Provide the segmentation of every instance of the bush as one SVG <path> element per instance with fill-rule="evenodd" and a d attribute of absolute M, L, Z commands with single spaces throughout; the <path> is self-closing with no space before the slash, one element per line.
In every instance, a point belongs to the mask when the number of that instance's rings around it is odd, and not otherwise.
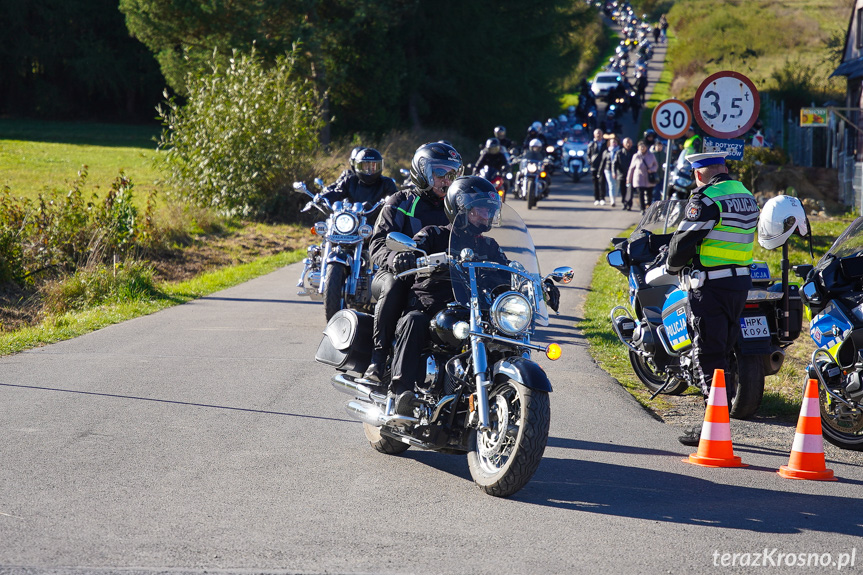
<path fill-rule="evenodd" d="M 45 308 L 49 313 L 60 314 L 74 310 L 78 310 L 105 304 L 155 299 L 160 295 L 153 282 L 153 268 L 149 264 L 138 261 L 130 261 L 116 267 L 99 264 L 92 267 L 79 270 L 70 276 L 47 284 L 43 290 Z"/>
<path fill-rule="evenodd" d="M 729 161 L 728 163 L 730 172 L 737 175 L 738 178 L 753 194 L 756 190 L 756 182 L 764 165 L 774 165 L 783 166 L 788 163 L 788 157 L 785 151 L 780 148 L 772 149 L 763 147 L 759 148 L 749 146 L 745 146 L 743 159 L 739 161 Z"/>
<path fill-rule="evenodd" d="M 165 107 L 159 107 L 159 115 L 165 127 L 159 145 L 164 151 L 163 166 L 178 198 L 202 206 L 210 206 L 227 215 L 259 216 L 270 215 L 277 211 L 297 174 L 308 172 L 312 155 L 318 146 L 318 132 L 323 126 L 318 97 L 312 84 L 294 74 L 296 52 L 281 57 L 268 69 L 253 48 L 250 54 L 234 53 L 225 63 L 216 51 L 211 58 L 209 73 L 191 74 L 187 77 L 188 99 L 184 107 L 175 98 L 168 98 Z"/>

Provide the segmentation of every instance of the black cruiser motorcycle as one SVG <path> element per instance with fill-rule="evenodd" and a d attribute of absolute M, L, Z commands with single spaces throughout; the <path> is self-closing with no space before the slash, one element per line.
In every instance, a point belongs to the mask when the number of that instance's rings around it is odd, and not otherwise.
<path fill-rule="evenodd" d="M 794 266 L 795 273 L 806 280 L 801 290 L 803 300 L 811 311 L 810 336 L 818 348 L 813 352 L 809 369 L 809 378 L 819 381 L 819 400 L 823 435 L 826 440 L 843 449 L 863 451 L 863 218 L 858 218 L 843 233 L 815 266 L 807 265 Z"/>
<path fill-rule="evenodd" d="M 629 279 L 629 307 L 617 306 L 610 311 L 612 328 L 622 343 L 628 348 L 630 362 L 637 377 L 654 394 L 681 394 L 691 385 L 697 385 L 686 307 L 687 289 L 695 274 L 681 276 L 664 273 L 663 258 L 673 234 L 684 217 L 687 200 L 669 199 L 651 204 L 631 237 L 612 239 L 615 249 L 607 255 L 607 262 Z M 784 363 L 785 349 L 799 336 L 802 325 L 802 303 L 797 287 L 787 285 L 787 270 L 784 283 L 772 280 L 766 262 L 755 262 L 750 268 L 752 285 L 743 315 L 740 319 L 741 332 L 732 360 L 732 374 L 726 379 L 730 417 L 745 419 L 754 414 L 761 402 L 766 376 L 776 374 Z"/>
<path fill-rule="evenodd" d="M 523 221 L 513 209 L 503 204 L 500 219 L 487 235 L 494 238 L 510 260 L 507 265 L 475 259 L 472 249 L 461 249 L 454 234 L 448 253 L 421 254 L 417 269 L 405 273 L 427 274 L 441 266 L 449 266 L 454 299 L 447 308 L 436 315 L 430 325 L 429 344 L 422 354 L 426 380 L 415 389 L 420 400 L 411 416 L 398 415 L 386 393 L 389 374 L 384 377 L 384 385 L 375 388 L 357 381 L 368 365 L 372 350 L 372 317 L 349 309 L 337 313 L 327 326 L 315 360 L 335 367 L 339 372 L 331 380 L 336 389 L 353 397 L 346 405 L 347 414 L 363 422 L 364 432 L 372 447 L 383 454 L 399 455 L 411 446 L 448 453 L 467 454 L 470 472 L 477 485 L 488 494 L 507 498 L 528 483 L 540 463 L 549 436 L 551 383 L 541 367 L 529 358 L 532 351 L 542 352 L 551 360 L 561 356 L 558 344 L 543 346 L 530 342 L 537 326 L 547 325 L 547 311 L 544 299 L 544 279 L 540 274 L 534 245 Z M 416 250 L 416 243 L 406 235 L 391 232 L 386 240 L 389 248 L 399 251 Z M 561 266 L 548 277 L 566 284 L 573 278 L 573 269 Z"/>
<path fill-rule="evenodd" d="M 371 283 L 375 272 L 365 240 L 372 235 L 373 227 L 366 222 L 366 216 L 374 212 L 384 203 L 384 199 L 370 206 L 361 203 L 337 202 L 331 205 L 327 200 L 309 191 L 303 182 L 294 182 L 294 191 L 308 195 L 311 199 L 301 211 L 305 212 L 315 207 L 328 219 L 314 224 L 313 233 L 321 238 L 321 243 L 307 247 L 307 257 L 303 260 L 304 266 L 297 284 L 299 295 L 306 295 L 315 300 L 323 300 L 325 315 L 328 322 L 337 311 L 349 307 L 370 311 L 375 303 L 372 296 Z M 317 189 L 323 189 L 323 180 L 315 179 Z"/>

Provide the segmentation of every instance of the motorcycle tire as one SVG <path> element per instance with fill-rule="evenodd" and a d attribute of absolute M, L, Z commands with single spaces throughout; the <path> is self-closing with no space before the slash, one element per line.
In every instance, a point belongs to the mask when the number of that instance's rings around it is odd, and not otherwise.
<path fill-rule="evenodd" d="M 665 384 L 666 378 L 657 373 L 644 357 L 634 351 L 630 351 L 629 356 L 630 362 L 636 375 L 643 384 L 653 393 L 660 389 Z M 681 395 L 688 389 L 689 385 L 686 381 L 678 380 L 666 388 L 662 393 L 666 395 Z"/>
<path fill-rule="evenodd" d="M 492 389 L 489 397 L 491 432 L 472 431 L 469 438 L 468 464 L 470 473 L 477 486 L 488 494 L 498 497 L 507 497 L 519 491 L 533 476 L 541 461 L 547 442 L 550 423 L 550 400 L 547 392 L 531 389 L 511 380 L 506 380 Z"/>
<path fill-rule="evenodd" d="M 327 268 L 326 276 L 324 279 L 324 296 L 323 301 L 326 320 L 329 321 L 334 314 L 344 308 L 344 301 L 343 294 L 345 286 L 346 276 L 346 270 L 342 265 L 331 263 Z"/>
<path fill-rule="evenodd" d="M 526 195 L 527 205 L 528 209 L 532 209 L 536 204 L 537 199 L 536 196 L 536 182 L 533 180 L 529 180 L 527 183 Z"/>
<path fill-rule="evenodd" d="M 863 451 L 863 413 L 849 420 L 837 421 L 833 415 L 828 403 L 828 395 L 821 385 L 819 385 L 819 406 L 821 415 L 822 435 L 828 442 L 842 449 L 853 451 Z"/>
<path fill-rule="evenodd" d="M 737 376 L 736 389 L 732 397 L 728 397 L 729 416 L 738 419 L 747 419 L 755 413 L 760 405 L 763 396 L 765 381 L 764 367 L 762 358 L 758 355 L 751 355 L 737 354 Z"/>
<path fill-rule="evenodd" d="M 572 169 L 571 172 L 572 181 L 577 184 L 580 180 L 581 176 L 580 177 L 580 172 L 575 170 L 576 169 Z"/>
<path fill-rule="evenodd" d="M 367 423 L 363 423 L 363 427 L 364 433 L 371 446 L 378 452 L 390 455 L 398 455 L 407 450 L 410 446 L 404 442 L 381 433 L 381 428 L 375 427 Z"/>

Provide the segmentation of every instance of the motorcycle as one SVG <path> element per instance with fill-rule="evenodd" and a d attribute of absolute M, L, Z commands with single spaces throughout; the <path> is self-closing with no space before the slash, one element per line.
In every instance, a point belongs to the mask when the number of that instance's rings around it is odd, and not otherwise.
<path fill-rule="evenodd" d="M 525 199 L 527 202 L 528 209 L 535 207 L 537 201 L 542 197 L 547 197 L 550 186 L 550 176 L 547 170 L 547 160 L 533 159 L 522 156 L 519 160 L 519 169 L 516 175 L 516 191 L 519 199 Z"/>
<path fill-rule="evenodd" d="M 587 150 L 589 141 L 586 135 L 569 136 L 563 143 L 562 148 L 564 156 L 563 170 L 570 175 L 573 181 L 577 183 L 582 176 L 590 173 L 590 167 L 587 161 Z"/>
<path fill-rule="evenodd" d="M 693 362 L 693 349 L 687 319 L 687 289 L 697 277 L 698 270 L 679 276 L 666 273 L 661 261 L 674 232 L 685 216 L 687 200 L 668 199 L 651 204 L 631 237 L 612 239 L 615 249 L 607 255 L 607 262 L 629 279 L 630 308 L 616 305 L 610 314 L 613 331 L 628 349 L 630 362 L 637 377 L 652 393 L 652 399 L 661 393 L 675 395 L 683 393 L 690 385 L 697 385 L 698 380 Z M 777 373 L 784 362 L 785 350 L 799 335 L 802 327 L 802 302 L 797 287 L 788 285 L 787 275 L 781 283 L 772 280 L 766 262 L 755 262 L 749 267 L 752 285 L 740 323 L 741 331 L 731 362 L 731 373 L 726 375 L 729 411 L 732 417 L 745 420 L 756 412 L 763 396 L 765 377 Z"/>
<path fill-rule="evenodd" d="M 502 203 L 506 201 L 506 195 L 512 184 L 512 174 L 509 172 L 503 172 L 489 165 L 484 165 L 479 171 L 477 175 L 489 181 L 494 185 L 497 192 L 501 198 Z"/>
<path fill-rule="evenodd" d="M 541 461 L 549 433 L 551 384 L 542 368 L 529 358 L 531 351 L 543 352 L 552 361 L 560 356 L 560 345 L 542 346 L 530 342 L 537 325 L 547 325 L 547 311 L 544 299 L 544 279 L 540 274 L 535 248 L 525 224 L 513 209 L 503 204 L 499 220 L 486 236 L 494 238 L 512 260 L 505 264 L 478 260 L 469 248 L 462 249 L 454 233 L 447 253 L 421 254 L 416 268 L 399 275 L 425 275 L 440 267 L 449 267 L 454 300 L 430 322 L 428 344 L 422 351 L 421 365 L 425 365 L 425 379 L 415 390 L 417 397 L 411 416 L 396 414 L 393 398 L 385 392 L 390 374 L 385 374 L 383 387 L 371 387 L 350 373 L 363 374 L 372 353 L 372 317 L 352 310 L 343 310 L 328 323 L 315 359 L 340 371 L 331 379 L 334 388 L 353 397 L 346 405 L 348 415 L 363 422 L 364 433 L 374 450 L 396 456 L 412 446 L 446 453 L 467 454 L 470 473 L 476 484 L 489 495 L 507 498 L 528 483 Z M 404 234 L 390 233 L 386 245 L 395 251 L 415 251 L 416 243 Z M 560 267 L 547 277 L 566 284 L 574 277 L 572 268 Z"/>
<path fill-rule="evenodd" d="M 799 265 L 794 267 L 795 274 L 806 280 L 801 290 L 804 303 L 808 306 L 812 316 L 809 333 L 818 348 L 813 352 L 808 369 L 808 377 L 819 381 L 819 402 L 823 436 L 829 443 L 848 450 L 863 451 L 863 327 L 863 231 L 863 218 L 858 218 L 839 237 L 816 265 Z"/>
<path fill-rule="evenodd" d="M 669 186 L 671 198 L 686 200 L 696 186 L 690 162 L 689 163 L 682 152 L 678 157 L 672 172 L 669 176 Z"/>
<path fill-rule="evenodd" d="M 323 300 L 325 315 L 328 322 L 339 309 L 351 307 L 369 311 L 373 308 L 374 301 L 372 296 L 371 283 L 376 270 L 371 261 L 365 240 L 372 235 L 373 229 L 366 221 L 366 217 L 384 204 L 385 198 L 369 207 L 364 204 L 337 201 L 332 204 L 319 195 L 311 193 L 303 182 L 294 182 L 293 187 L 296 192 L 304 193 L 312 198 L 301 211 L 305 212 L 315 207 L 328 218 L 315 224 L 311 232 L 322 239 L 321 243 L 307 247 L 307 256 L 303 261 L 304 266 L 297 284 L 299 295 L 306 295 L 315 301 Z M 323 190 L 323 180 L 315 179 L 316 186 Z"/>

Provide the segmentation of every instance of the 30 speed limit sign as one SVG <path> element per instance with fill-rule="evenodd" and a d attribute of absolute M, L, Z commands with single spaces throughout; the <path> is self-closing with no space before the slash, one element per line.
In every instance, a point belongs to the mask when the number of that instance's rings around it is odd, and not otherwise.
<path fill-rule="evenodd" d="M 756 122 L 760 108 L 760 97 L 752 81 L 742 74 L 731 71 L 723 71 L 714 74 L 705 79 L 696 92 L 693 103 L 695 119 L 704 132 L 713 137 L 727 139 L 736 138 L 746 133 Z"/>
<path fill-rule="evenodd" d="M 660 137 L 670 140 L 676 139 L 684 135 L 687 131 L 691 124 L 692 116 L 688 106 L 682 101 L 675 99 L 669 99 L 660 103 L 654 110 L 652 116 L 652 124 L 653 128 Z"/>

